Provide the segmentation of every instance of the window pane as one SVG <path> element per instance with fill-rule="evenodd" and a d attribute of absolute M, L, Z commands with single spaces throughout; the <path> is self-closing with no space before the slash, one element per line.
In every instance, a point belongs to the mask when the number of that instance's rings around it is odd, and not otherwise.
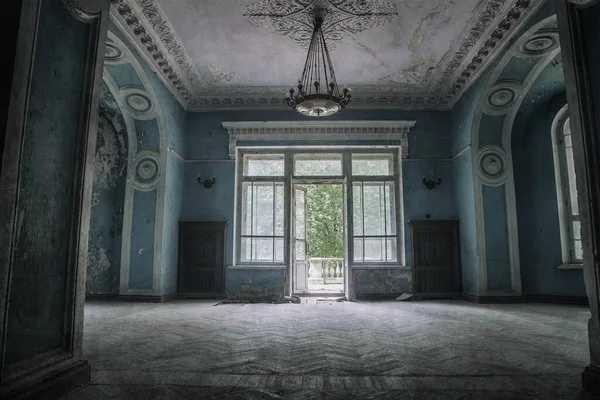
<path fill-rule="evenodd" d="M 390 175 L 393 175 L 393 155 L 389 154 L 388 155 L 382 154 L 352 154 L 352 174 L 358 176 Z"/>
<path fill-rule="evenodd" d="M 296 189 L 295 210 L 295 220 L 296 238 L 305 239 L 306 227 L 306 218 L 305 214 L 306 208 L 306 204 L 305 202 L 306 198 L 305 192 Z"/>
<path fill-rule="evenodd" d="M 579 215 L 578 211 L 577 194 L 575 175 L 573 155 L 573 151 L 572 148 L 565 148 L 567 167 L 568 184 L 571 212 L 572 215 L 575 216 Z"/>
<path fill-rule="evenodd" d="M 253 257 L 252 261 L 258 261 L 273 262 L 273 238 L 252 238 L 252 249 Z"/>
<path fill-rule="evenodd" d="M 396 262 L 397 260 L 397 244 L 396 237 L 392 238 L 388 238 L 386 239 L 387 243 L 387 261 L 390 262 Z"/>
<path fill-rule="evenodd" d="M 581 260 L 583 259 L 583 255 L 582 244 L 581 240 L 574 240 L 574 255 L 576 260 Z"/>
<path fill-rule="evenodd" d="M 385 257 L 384 238 L 364 238 L 365 243 L 364 258 L 365 261 L 371 261 L 378 262 L 385 261 Z"/>
<path fill-rule="evenodd" d="M 362 195 L 362 183 L 354 183 L 353 186 L 353 230 L 355 236 L 363 236 L 363 218 Z"/>
<path fill-rule="evenodd" d="M 385 205 L 386 227 L 386 235 L 396 235 L 396 222 L 395 205 L 395 201 L 394 182 L 386 182 L 385 185 Z"/>
<path fill-rule="evenodd" d="M 275 238 L 275 257 L 274 262 L 283 262 L 284 260 L 284 242 L 283 238 Z"/>
<path fill-rule="evenodd" d="M 284 185 L 281 181 L 281 183 L 275 183 L 275 229 L 274 236 L 284 236 Z"/>
<path fill-rule="evenodd" d="M 273 230 L 274 226 L 274 187 L 273 183 L 254 183 L 253 220 L 253 235 L 264 236 L 272 236 L 274 232 Z"/>
<path fill-rule="evenodd" d="M 252 208 L 253 194 L 252 183 L 243 183 L 242 188 L 242 209 L 241 213 L 242 223 L 242 235 L 251 235 L 252 231 Z"/>
<path fill-rule="evenodd" d="M 274 155 L 244 155 L 243 170 L 243 176 L 284 176 L 284 156 L 280 154 L 276 154 Z"/>
<path fill-rule="evenodd" d="M 299 154 L 294 156 L 294 175 L 299 176 L 338 176 L 342 175 L 342 154 Z"/>
<path fill-rule="evenodd" d="M 571 135 L 565 135 L 564 138 L 564 143 L 565 147 L 572 147 L 572 144 Z"/>
<path fill-rule="evenodd" d="M 252 261 L 251 254 L 251 238 L 241 238 L 241 242 L 240 244 L 241 248 L 241 252 L 240 257 L 242 262 L 248 262 Z"/>
<path fill-rule="evenodd" d="M 580 221 L 573 221 L 572 225 L 573 231 L 573 238 L 579 240 L 581 239 L 581 226 Z"/>
<path fill-rule="evenodd" d="M 359 238 L 355 238 L 354 241 L 354 261 L 357 262 L 362 262 L 363 260 L 363 239 Z"/>
<path fill-rule="evenodd" d="M 363 182 L 363 193 L 364 231 L 364 235 L 385 235 L 384 200 L 384 185 L 379 182 Z"/>

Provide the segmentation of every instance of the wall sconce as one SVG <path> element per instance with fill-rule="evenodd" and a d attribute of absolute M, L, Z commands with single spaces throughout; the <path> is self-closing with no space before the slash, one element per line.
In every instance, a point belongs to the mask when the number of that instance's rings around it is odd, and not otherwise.
<path fill-rule="evenodd" d="M 432 180 L 432 179 L 427 180 L 424 176 L 422 180 L 422 181 L 425 186 L 429 189 L 432 189 L 436 187 L 434 186 L 440 185 L 442 182 L 441 177 L 438 177 L 438 178 L 437 182 Z"/>
<path fill-rule="evenodd" d="M 200 176 L 200 174 L 197 179 L 197 181 L 199 184 L 203 184 L 205 188 L 211 188 L 213 184 L 217 183 L 216 182 L 216 177 L 215 179 L 214 175 L 212 179 L 208 179 L 202 180 Z"/>

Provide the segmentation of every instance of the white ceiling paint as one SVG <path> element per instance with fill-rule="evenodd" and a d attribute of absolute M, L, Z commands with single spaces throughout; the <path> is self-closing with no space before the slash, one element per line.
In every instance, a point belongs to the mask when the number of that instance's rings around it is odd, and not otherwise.
<path fill-rule="evenodd" d="M 285 91 L 300 78 L 306 56 L 305 41 L 293 39 L 309 22 L 310 8 L 321 2 L 331 10 L 333 21 L 347 20 L 342 24 L 324 26 L 325 31 L 336 26 L 335 34 L 342 40 L 328 40 L 333 48 L 331 54 L 339 85 L 351 87 L 354 92 L 353 105 L 365 107 L 445 108 L 451 106 L 523 22 L 542 4 L 542 0 L 228 0 L 112 0 L 112 18 L 138 48 L 184 106 L 189 110 L 281 107 Z M 373 16 L 359 15 L 365 11 L 397 11 L 395 15 L 373 24 Z M 262 25 L 244 14 L 263 12 L 275 17 Z M 275 24 L 297 24 L 298 28 L 284 33 Z M 277 7 L 296 6 L 294 15 L 280 11 Z M 502 33 L 502 37 L 491 41 L 494 31 Z"/>

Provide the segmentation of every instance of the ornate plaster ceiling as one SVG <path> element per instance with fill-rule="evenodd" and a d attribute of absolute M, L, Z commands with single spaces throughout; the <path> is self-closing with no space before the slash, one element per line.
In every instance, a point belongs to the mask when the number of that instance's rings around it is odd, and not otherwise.
<path fill-rule="evenodd" d="M 451 107 L 514 33 L 541 4 L 542 0 L 253 0 L 113 0 L 112 17 L 187 110 L 195 111 L 227 109 L 282 107 L 285 93 L 300 77 L 312 28 L 311 21 L 312 9 L 318 5 L 327 9 L 324 25 L 338 83 L 353 89 L 353 103 L 356 107 L 445 109 Z"/>

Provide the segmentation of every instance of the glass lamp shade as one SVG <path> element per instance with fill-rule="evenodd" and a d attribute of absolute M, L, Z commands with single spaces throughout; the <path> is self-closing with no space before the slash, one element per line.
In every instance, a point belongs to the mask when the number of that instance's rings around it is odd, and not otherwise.
<path fill-rule="evenodd" d="M 296 105 L 296 111 L 301 114 L 314 117 L 320 117 L 329 116 L 336 113 L 342 109 L 342 107 L 338 98 L 334 96 L 324 95 L 310 95 L 305 97 L 304 97 L 302 101 Z"/>

